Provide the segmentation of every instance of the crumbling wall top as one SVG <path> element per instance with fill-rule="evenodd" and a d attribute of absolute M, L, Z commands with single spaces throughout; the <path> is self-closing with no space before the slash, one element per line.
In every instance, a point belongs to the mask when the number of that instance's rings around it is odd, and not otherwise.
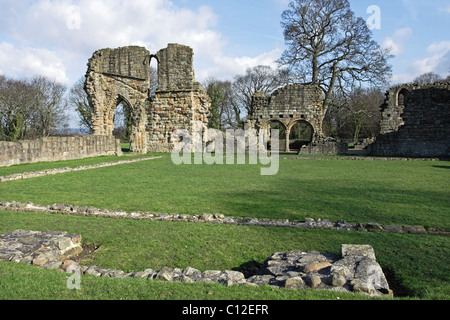
<path fill-rule="evenodd" d="M 167 48 L 160 50 L 156 55 L 159 61 L 158 68 L 158 91 L 184 91 L 195 90 L 197 87 L 195 83 L 195 78 L 193 66 L 193 49 L 187 46 L 178 44 L 169 44 Z"/>
<path fill-rule="evenodd" d="M 146 48 L 135 46 L 130 46 L 113 49 L 108 48 L 99 50 L 94 53 L 88 64 L 89 71 L 91 71 L 102 74 L 113 75 L 123 77 L 133 78 L 145 81 L 149 80 L 150 60 L 150 53 Z"/>

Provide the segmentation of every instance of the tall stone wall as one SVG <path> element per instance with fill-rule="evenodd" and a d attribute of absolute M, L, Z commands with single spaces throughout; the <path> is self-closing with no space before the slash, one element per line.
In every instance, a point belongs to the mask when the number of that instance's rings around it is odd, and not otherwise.
<path fill-rule="evenodd" d="M 176 44 L 169 44 L 167 48 L 161 50 L 157 53 L 158 63 L 158 89 L 150 100 L 148 112 L 147 130 L 149 135 L 148 140 L 148 150 L 155 152 L 170 152 L 179 140 L 177 130 L 181 129 L 190 131 L 206 129 L 210 115 L 210 100 L 204 88 L 199 83 L 195 82 L 195 78 L 193 66 L 193 50 L 187 46 Z"/>
<path fill-rule="evenodd" d="M 161 91 L 189 91 L 194 89 L 195 77 L 193 67 L 193 55 L 194 57 L 193 49 L 187 46 L 176 44 L 169 44 L 168 47 L 159 51 L 156 56 L 159 63 L 158 66 L 158 89 Z"/>
<path fill-rule="evenodd" d="M 450 83 L 436 83 L 432 85 L 423 85 L 413 84 L 398 86 L 389 90 L 386 95 L 386 100 L 382 107 L 381 133 L 373 144 L 369 146 L 370 154 L 380 156 L 425 157 L 450 157 Z"/>
<path fill-rule="evenodd" d="M 93 121 L 94 134 L 112 136 L 114 128 L 114 113 L 119 103 L 124 103 L 131 109 L 133 125 L 130 141 L 132 150 L 143 153 L 147 152 L 147 144 L 145 131 L 146 125 L 146 107 L 149 93 L 150 83 L 150 52 L 145 48 L 134 46 L 130 46 L 116 49 L 104 49 L 96 51 L 93 55 L 88 64 L 88 70 L 86 76 L 85 88 L 88 95 L 89 102 L 95 111 L 93 115 Z"/>
<path fill-rule="evenodd" d="M 192 131 L 195 125 L 206 128 L 210 114 L 210 103 L 208 95 L 202 86 L 195 81 L 193 65 L 193 50 L 187 46 L 176 44 L 169 44 L 167 48 L 161 50 L 155 55 L 151 55 L 147 49 L 140 47 L 133 46 L 114 49 L 106 49 L 98 50 L 89 61 L 85 87 L 88 95 L 90 104 L 94 107 L 93 122 L 95 134 L 111 136 L 114 128 L 114 112 L 120 102 L 126 103 L 132 111 L 132 129 L 130 149 L 134 152 L 142 153 L 153 152 L 168 152 L 172 150 L 179 139 L 176 133 L 177 129 L 184 129 Z M 158 89 L 153 97 L 149 98 L 150 84 L 150 60 L 154 56 L 158 63 Z"/>
<path fill-rule="evenodd" d="M 111 136 L 81 136 L 79 137 L 50 137 L 34 140 L 15 142 L 0 142 L 0 166 L 7 166 L 28 163 L 69 160 L 108 155 L 122 154 L 120 141 Z"/>

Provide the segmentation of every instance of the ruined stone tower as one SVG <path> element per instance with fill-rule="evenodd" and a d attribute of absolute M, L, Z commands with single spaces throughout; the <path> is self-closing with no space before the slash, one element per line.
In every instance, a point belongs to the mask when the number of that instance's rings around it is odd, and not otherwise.
<path fill-rule="evenodd" d="M 195 77 L 193 67 L 193 50 L 188 47 L 177 44 L 170 44 L 167 48 L 159 51 L 156 56 L 159 62 L 158 67 L 158 88 L 151 100 L 148 115 L 148 131 L 149 139 L 148 146 L 150 151 L 161 152 L 168 152 L 173 149 L 174 143 L 178 142 L 178 136 L 173 133 L 178 129 L 195 130 L 194 126 L 199 125 L 206 129 L 210 113 L 210 101 L 206 92 L 200 83 L 195 82 Z"/>
<path fill-rule="evenodd" d="M 424 157 L 439 157 L 448 158 L 450 154 L 450 82 L 438 83 L 426 85 L 414 84 L 406 84 L 394 87 L 387 91 L 385 101 L 381 108 L 382 115 L 381 124 L 381 133 L 373 144 L 368 147 L 371 154 L 379 156 Z"/>
<path fill-rule="evenodd" d="M 114 49 L 104 49 L 96 51 L 88 63 L 85 86 L 89 102 L 94 110 L 93 118 L 94 135 L 112 135 L 114 128 L 114 111 L 121 102 L 127 104 L 131 111 L 132 123 L 132 133 L 130 139 L 131 151 L 141 153 L 154 152 L 170 152 L 178 138 L 174 133 L 178 129 L 184 129 L 192 131 L 194 123 L 203 127 L 207 126 L 210 110 L 210 104 L 208 96 L 202 86 L 196 82 L 193 67 L 193 50 L 189 47 L 177 44 L 169 44 L 167 48 L 161 50 L 155 55 L 151 55 L 149 51 L 142 47 L 132 46 Z M 158 89 L 153 97 L 149 98 L 150 86 L 150 62 L 151 58 L 156 58 L 158 65 Z"/>

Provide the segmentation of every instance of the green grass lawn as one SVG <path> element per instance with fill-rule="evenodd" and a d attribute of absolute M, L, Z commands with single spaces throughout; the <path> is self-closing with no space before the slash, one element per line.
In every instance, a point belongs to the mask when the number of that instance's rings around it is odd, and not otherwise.
<path fill-rule="evenodd" d="M 39 204 L 63 203 L 129 211 L 150 211 L 186 214 L 219 213 L 230 216 L 300 219 L 307 217 L 337 220 L 344 219 L 350 222 L 377 222 L 383 224 L 395 223 L 450 228 L 450 174 L 448 162 L 322 161 L 281 160 L 278 175 L 261 177 L 258 165 L 174 165 L 169 157 L 137 163 L 19 181 L 13 181 L 0 184 L 0 199 L 6 201 L 33 202 Z"/>
<path fill-rule="evenodd" d="M 369 244 L 374 247 L 378 261 L 389 277 L 401 282 L 401 287 L 395 288 L 396 294 L 425 299 L 448 299 L 450 290 L 448 257 L 450 240 L 446 237 L 318 230 L 307 230 L 249 226 L 237 226 L 159 222 L 106 219 L 31 213 L 0 212 L 1 225 L 0 233 L 12 230 L 21 229 L 42 231 L 47 230 L 62 230 L 72 233 L 81 233 L 85 243 L 94 243 L 100 246 L 94 256 L 82 261 L 86 265 L 93 265 L 133 272 L 151 268 L 158 270 L 165 266 L 183 268 L 190 266 L 202 270 L 225 270 L 236 269 L 249 264 L 261 263 L 274 252 L 298 249 L 298 250 L 340 253 L 340 245 L 346 243 Z M 39 299 L 71 298 L 96 299 L 125 297 L 129 298 L 210 299 L 334 299 L 367 299 L 366 296 L 309 290 L 304 292 L 266 288 L 260 290 L 246 287 L 234 288 L 228 291 L 220 285 L 216 286 L 198 284 L 181 286 L 177 284 L 148 283 L 137 280 L 128 280 L 123 284 L 122 279 L 108 280 L 86 277 L 86 288 L 82 282 L 83 294 L 71 292 L 65 287 L 65 277 L 56 272 L 12 263 L 0 263 L 0 298 Z M 99 288 L 110 286 L 111 296 Z M 210 297 L 207 293 L 211 291 L 217 292 L 216 296 Z M 142 288 L 154 288 L 155 292 Z M 33 289 L 40 285 L 39 290 Z"/>
<path fill-rule="evenodd" d="M 319 161 L 281 160 L 279 173 L 274 176 L 261 176 L 258 165 L 174 165 L 169 157 L 125 165 L 18 181 L 0 183 L 0 201 L 31 201 L 38 204 L 66 203 L 131 211 L 135 210 L 193 214 L 220 213 L 231 216 L 300 219 L 307 217 L 336 220 L 344 219 L 350 222 L 370 222 L 408 224 L 450 228 L 449 162 L 357 161 Z M 450 241 L 448 237 L 277 228 L 120 220 L 27 213 L 0 212 L 0 233 L 17 229 L 65 231 L 82 234 L 84 242 L 100 244 L 100 248 L 87 264 L 127 271 L 138 271 L 148 268 L 158 269 L 165 266 L 184 268 L 190 266 L 201 270 L 214 269 L 224 270 L 238 268 L 249 263 L 260 263 L 274 252 L 298 249 L 306 251 L 332 252 L 339 253 L 341 243 L 371 244 L 383 269 L 399 286 L 398 292 L 411 298 L 447 300 L 450 296 L 449 265 Z M 54 299 L 58 298 L 79 299 L 114 299 L 122 297 L 149 299 L 304 299 L 368 298 L 352 295 L 344 297 L 337 293 L 310 291 L 301 292 L 268 288 L 228 287 L 199 284 L 191 285 L 152 283 L 131 279 L 124 281 L 109 279 L 86 278 L 82 292 L 66 291 L 65 275 L 53 271 L 8 263 L 0 263 L 0 299 Z M 35 164 L 26 168 L 33 171 Z"/>

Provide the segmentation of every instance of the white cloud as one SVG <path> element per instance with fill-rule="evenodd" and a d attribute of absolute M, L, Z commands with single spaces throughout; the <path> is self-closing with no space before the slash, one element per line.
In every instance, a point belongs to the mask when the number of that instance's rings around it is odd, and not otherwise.
<path fill-rule="evenodd" d="M 26 48 L 21 49 L 15 47 L 12 43 L 4 42 L 0 44 L 0 73 L 6 75 L 20 78 L 25 77 L 30 77 L 36 75 L 43 75 L 62 83 L 68 84 L 69 80 L 66 74 L 65 67 L 59 57 L 54 53 L 46 49 Z"/>
<path fill-rule="evenodd" d="M 432 72 L 441 75 L 442 77 L 446 77 L 450 71 L 450 41 L 442 41 L 440 42 L 435 42 L 428 46 L 422 58 L 416 59 L 412 61 L 409 67 L 405 72 L 393 75 L 392 83 L 404 83 L 412 81 L 417 77 L 425 73 Z"/>
<path fill-rule="evenodd" d="M 214 29 L 219 19 L 209 6 L 202 6 L 193 10 L 176 7 L 170 0 L 126 0 L 80 0 L 76 1 L 54 0 L 37 0 L 24 5 L 22 1 L 8 1 L 8 5 L 0 5 L 1 9 L 18 12 L 17 16 L 10 16 L 11 21 L 7 24 L 0 25 L 0 32 L 8 35 L 19 53 L 19 48 L 27 48 L 29 56 L 34 49 L 35 63 L 40 62 L 40 69 L 47 74 L 54 74 L 56 69 L 65 70 L 72 83 L 86 72 L 87 59 L 98 49 L 134 45 L 144 46 L 153 53 L 166 47 L 168 43 L 179 43 L 193 47 L 195 55 L 196 73 L 200 80 L 204 75 L 229 76 L 236 72 L 244 72 L 246 67 L 261 64 L 271 64 L 278 58 L 279 52 L 272 51 L 253 57 L 237 57 L 224 54 L 226 43 L 219 32 Z M 1 64 L 0 68 L 5 73 L 9 71 Z M 50 57 L 52 54 L 52 59 L 43 59 L 44 56 Z M 61 72 L 60 77 L 65 78 Z"/>
<path fill-rule="evenodd" d="M 206 79 L 210 77 L 214 77 L 219 79 L 223 79 L 232 80 L 233 77 L 238 74 L 244 74 L 247 68 L 256 67 L 254 66 L 263 65 L 270 66 L 274 68 L 276 67 L 276 60 L 280 58 L 281 53 L 281 49 L 275 49 L 269 52 L 263 53 L 255 57 L 244 56 L 242 57 L 234 57 L 218 56 L 213 59 L 210 64 L 212 66 L 209 68 L 205 68 L 199 75 L 199 79 Z"/>
<path fill-rule="evenodd" d="M 446 13 L 450 14 L 450 4 L 449 6 L 445 8 L 441 8 L 439 9 L 439 13 Z"/>
<path fill-rule="evenodd" d="M 434 72 L 441 75 L 446 75 L 450 68 L 450 41 L 441 41 L 443 42 L 432 43 L 427 49 L 425 58 L 415 60 L 412 66 L 415 71 L 420 75 L 424 73 L 430 72 Z"/>
<path fill-rule="evenodd" d="M 395 55 L 397 55 L 401 54 L 404 50 L 405 44 L 409 37 L 410 38 L 413 33 L 412 29 L 408 27 L 405 28 L 399 29 L 398 28 L 395 32 L 393 36 L 389 37 L 386 38 L 383 44 L 384 49 L 385 48 L 391 48 L 391 53 Z"/>

